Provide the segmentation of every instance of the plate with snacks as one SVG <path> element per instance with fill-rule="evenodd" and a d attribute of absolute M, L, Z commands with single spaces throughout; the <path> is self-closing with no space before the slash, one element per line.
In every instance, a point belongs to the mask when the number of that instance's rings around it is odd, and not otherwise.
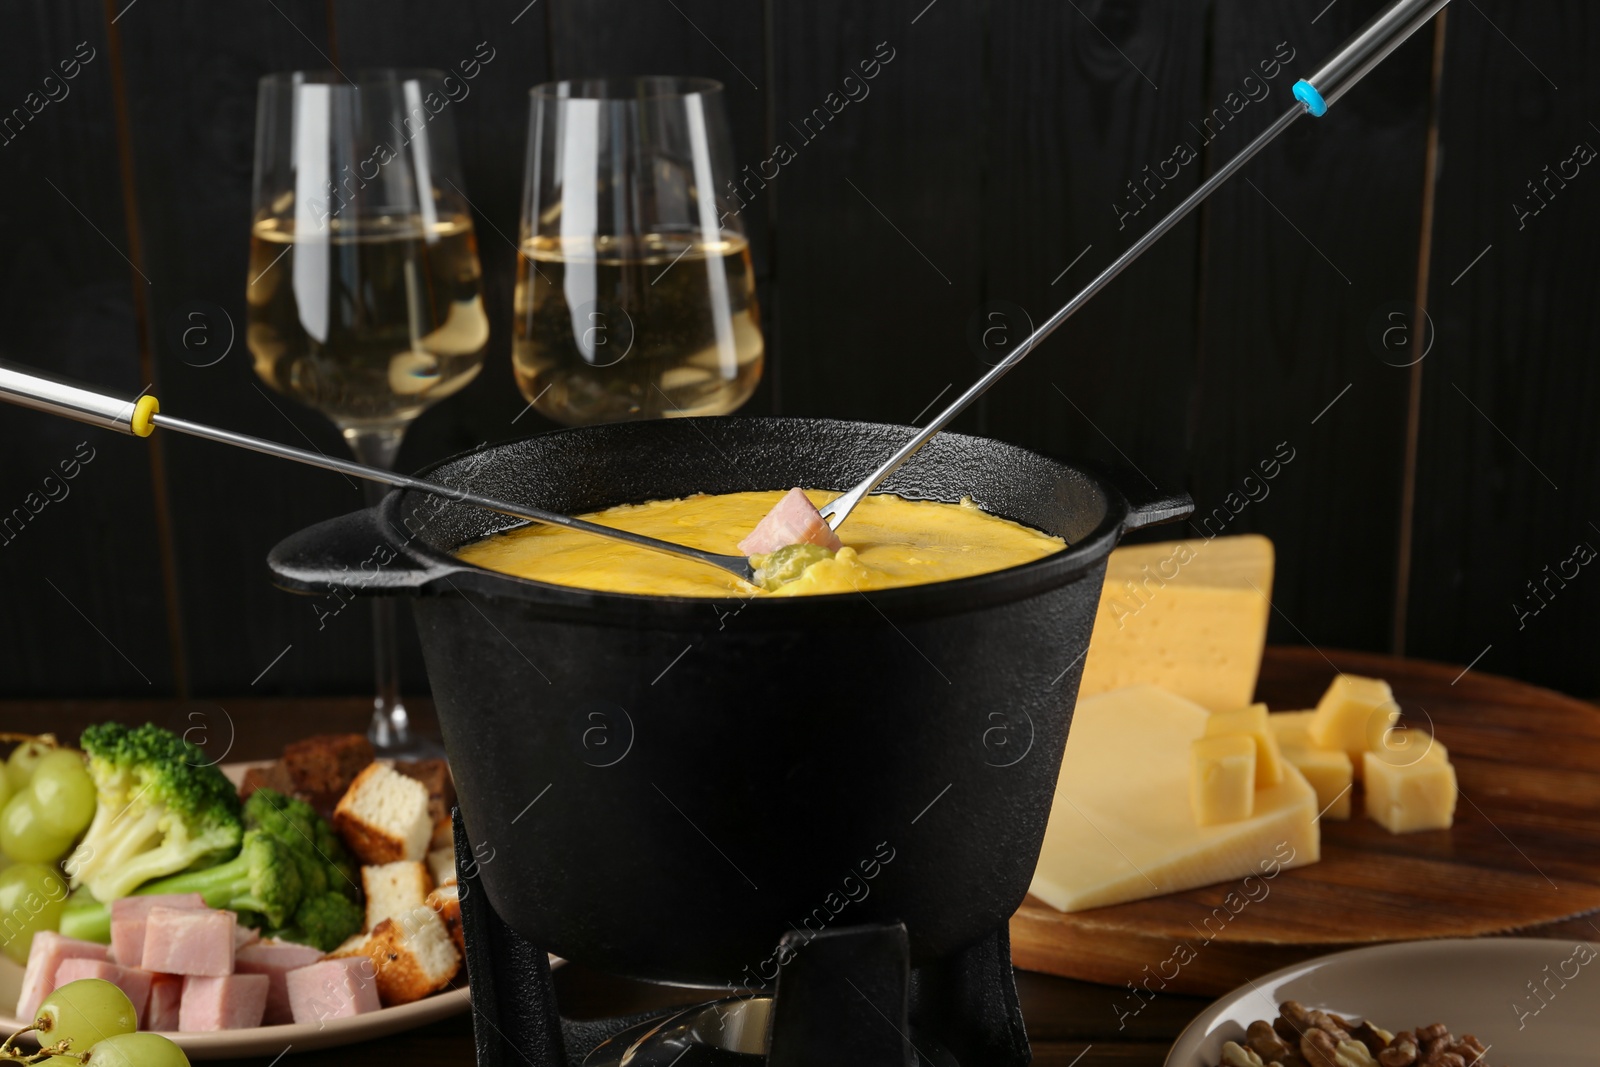
<path fill-rule="evenodd" d="M 1260 978 L 1219 999 L 1185 1028 L 1166 1059 L 1166 1067 L 1302 1067 L 1533 1067 L 1573 1067 L 1594 1062 L 1594 1050 L 1600 1042 L 1600 1017 L 1585 986 L 1600 972 L 1600 943 L 1549 939 L 1494 938 L 1442 940 L 1378 946 L 1344 952 L 1300 963 Z"/>
<path fill-rule="evenodd" d="M 154 1067 L 183 1060 L 267 1055 L 347 1044 L 413 1028 L 469 1009 L 449 815 L 455 793 L 445 761 L 379 762 L 361 735 L 326 735 L 292 743 L 278 761 L 216 766 L 199 749 L 167 729 L 106 723 L 85 730 L 75 747 L 49 736 L 19 738 L 0 772 L 0 908 L 9 918 L 0 935 L 0 1026 L 9 1034 L 51 1018 L 24 1039 L 81 1053 L 88 1035 L 138 1044 L 130 1053 Z"/>

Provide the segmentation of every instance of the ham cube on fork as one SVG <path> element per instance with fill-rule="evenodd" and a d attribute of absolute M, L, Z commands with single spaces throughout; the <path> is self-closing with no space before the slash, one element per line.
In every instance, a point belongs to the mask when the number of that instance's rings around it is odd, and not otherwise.
<path fill-rule="evenodd" d="M 797 487 L 787 492 L 750 534 L 738 543 L 738 550 L 746 555 L 765 555 L 787 546 L 799 544 L 815 544 L 836 552 L 844 546 L 801 489 Z"/>

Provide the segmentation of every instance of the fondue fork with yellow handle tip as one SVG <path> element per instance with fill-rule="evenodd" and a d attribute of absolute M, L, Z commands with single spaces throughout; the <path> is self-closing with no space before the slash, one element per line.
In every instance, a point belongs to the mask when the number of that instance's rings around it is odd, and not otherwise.
<path fill-rule="evenodd" d="M 158 427 L 327 470 L 426 493 L 522 520 L 553 525 L 663 553 L 675 555 L 724 570 L 752 585 L 763 584 L 751 559 L 744 556 L 718 554 L 525 505 L 488 498 L 461 489 L 223 429 L 161 414 L 156 397 L 147 393 L 130 400 L 100 392 L 10 364 L 0 363 L 0 400 L 134 436 L 147 438 Z"/>

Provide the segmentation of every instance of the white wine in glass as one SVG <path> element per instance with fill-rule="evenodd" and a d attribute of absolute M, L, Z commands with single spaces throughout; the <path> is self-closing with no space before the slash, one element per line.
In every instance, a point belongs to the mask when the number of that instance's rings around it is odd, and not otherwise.
<path fill-rule="evenodd" d="M 337 72 L 291 72 L 266 76 L 260 83 L 247 309 L 247 340 L 258 376 L 271 387 L 325 414 L 336 424 L 359 461 L 392 468 L 407 426 L 430 405 L 462 389 L 478 374 L 489 333 L 475 236 L 462 184 L 451 109 L 424 106 L 441 98 L 442 74 L 429 71 L 371 70 L 348 78 Z M 370 738 L 381 755 L 440 755 L 438 746 L 413 735 L 400 693 L 395 601 L 380 596 L 372 600 L 376 686 Z M 382 500 L 384 487 L 363 482 L 369 505 Z"/>
<path fill-rule="evenodd" d="M 557 82 L 533 89 L 527 174 L 514 312 L 513 361 L 519 390 L 540 413 L 569 424 L 730 413 L 749 399 L 762 375 L 764 348 L 750 249 L 738 213 L 722 194 L 734 174 L 720 84 L 704 79 L 649 77 Z"/>

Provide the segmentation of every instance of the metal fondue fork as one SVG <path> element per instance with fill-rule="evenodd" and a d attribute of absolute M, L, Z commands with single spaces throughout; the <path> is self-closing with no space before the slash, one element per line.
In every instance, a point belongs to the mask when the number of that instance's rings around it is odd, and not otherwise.
<path fill-rule="evenodd" d="M 1319 117 L 1358 81 L 1444 6 L 1449 0 L 1395 0 L 1354 35 L 1311 76 L 1296 83 L 1293 90 L 1297 103 L 1196 189 L 1019 344 L 1018 348 L 976 381 L 862 481 L 818 510 L 830 527 L 836 531 L 862 499 L 921 449 L 925 444 L 1017 364 L 1064 322 L 1304 113 Z"/>
<path fill-rule="evenodd" d="M 202 438 L 397 487 L 420 491 L 519 519 L 558 526 L 714 566 L 750 583 L 755 572 L 747 557 L 713 553 L 525 505 L 506 502 L 388 470 L 328 456 L 267 440 L 158 413 L 158 401 L 147 393 L 131 401 L 45 376 L 34 371 L 0 363 L 0 400 L 140 437 L 150 436 L 156 426 Z"/>

